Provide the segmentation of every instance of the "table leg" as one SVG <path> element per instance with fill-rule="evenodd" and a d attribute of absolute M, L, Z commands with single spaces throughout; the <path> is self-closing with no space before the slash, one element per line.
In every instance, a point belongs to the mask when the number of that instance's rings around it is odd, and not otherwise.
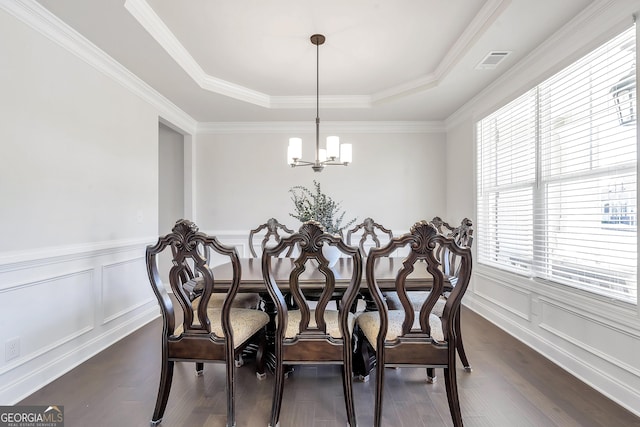
<path fill-rule="evenodd" d="M 358 381 L 365 382 L 369 380 L 369 376 L 375 365 L 376 359 L 373 350 L 367 341 L 359 327 L 358 326 L 354 332 L 356 343 L 352 360 L 354 377 Z M 367 290 L 363 290 L 361 293 L 365 302 L 365 311 L 377 311 L 377 307 L 370 294 Z"/>
<path fill-rule="evenodd" d="M 263 301 L 264 310 L 269 316 L 270 320 L 266 327 L 265 335 L 266 345 L 265 362 L 268 369 L 271 373 L 275 373 L 276 359 L 274 350 L 275 348 L 275 338 L 276 322 L 275 322 L 277 311 L 275 304 L 268 293 L 265 293 L 260 295 Z M 292 366 L 284 366 L 285 378 L 294 370 Z"/>

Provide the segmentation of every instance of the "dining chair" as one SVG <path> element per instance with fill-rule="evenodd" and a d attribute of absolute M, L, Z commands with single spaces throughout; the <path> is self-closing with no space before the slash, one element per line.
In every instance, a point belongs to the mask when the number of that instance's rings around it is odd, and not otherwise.
<path fill-rule="evenodd" d="M 347 231 L 346 236 L 346 243 L 349 245 L 355 245 L 356 239 L 358 247 L 366 258 L 368 251 L 371 247 L 380 247 L 381 244 L 380 237 L 384 235 L 387 239 L 391 239 L 393 235 L 392 231 L 379 224 L 370 217 L 366 217 L 363 221 Z M 357 297 L 357 299 L 363 299 L 367 304 L 371 304 L 371 300 L 367 297 L 366 292 L 360 292 Z"/>
<path fill-rule="evenodd" d="M 159 388 L 155 407 L 150 424 L 154 427 L 161 422 L 167 405 L 171 387 L 175 361 L 196 362 L 196 375 L 202 375 L 205 362 L 226 363 L 227 426 L 235 426 L 234 400 L 235 396 L 235 358 L 252 339 L 258 339 L 262 350 L 265 348 L 264 331 L 269 319 L 268 315 L 261 310 L 232 307 L 239 289 L 241 274 L 240 262 L 235 248 L 223 245 L 217 239 L 198 231 L 198 227 L 191 221 L 182 219 L 176 222 L 170 234 L 160 237 L 155 245 L 146 247 L 146 263 L 149 280 L 159 303 L 163 319 L 162 342 L 162 362 Z M 206 260 L 212 251 L 230 261 L 233 271 L 232 284 L 225 290 L 216 288 L 216 281 Z M 170 248 L 173 258 L 168 277 L 173 298 L 167 291 L 158 271 L 158 257 Z M 221 306 L 211 306 L 210 299 L 217 290 L 223 292 L 224 298 Z M 259 350 L 257 364 L 259 373 L 264 371 L 263 352 Z"/>
<path fill-rule="evenodd" d="M 431 221 L 440 234 L 453 238 L 458 245 L 464 247 L 471 247 L 473 240 L 473 234 L 472 221 L 468 218 L 464 218 L 458 227 L 453 227 L 439 217 L 435 216 Z M 456 276 L 459 265 L 455 254 L 443 249 L 443 253 L 437 254 L 442 260 L 441 267 L 446 280 L 457 277 Z M 466 372 L 473 372 L 465 351 L 460 322 L 460 314 L 459 310 L 455 317 L 455 325 L 456 333 L 458 338 L 456 344 L 458 353 L 463 367 Z M 429 291 L 412 291 L 407 293 L 409 301 L 415 310 L 419 310 L 423 303 L 429 295 Z M 441 317 L 449 292 L 449 288 L 445 285 L 443 293 L 434 306 L 433 313 Z M 390 292 L 385 294 L 388 306 L 392 309 L 401 309 L 401 304 L 398 295 L 394 292 Z M 435 382 L 437 378 L 433 369 L 428 367 L 427 372 L 427 382 Z"/>
<path fill-rule="evenodd" d="M 195 275 L 189 263 L 185 263 L 184 270 L 180 273 L 185 277 L 183 278 L 184 288 L 187 291 L 193 305 L 203 292 L 202 282 L 194 280 Z M 237 294 L 233 300 L 232 304 L 232 308 L 262 309 L 261 305 L 262 299 L 258 293 L 247 293 L 243 292 Z M 244 365 L 245 359 L 254 357 L 259 349 L 259 343 L 252 342 L 245 347 L 242 352 L 237 353 L 235 357 L 235 363 L 236 367 L 240 367 Z M 209 300 L 208 306 L 211 308 L 221 309 L 226 297 L 225 293 L 213 293 Z M 209 247 L 198 244 L 198 248 L 208 265 L 212 265 L 211 255 L 211 251 Z M 259 379 L 266 379 L 266 372 L 257 370 L 256 374 Z M 177 253 L 177 248 L 172 245 L 172 253 L 175 260 Z"/>
<path fill-rule="evenodd" d="M 446 235 L 455 239 L 459 246 L 471 246 L 473 241 L 473 234 L 472 221 L 468 218 L 464 218 L 458 227 L 453 227 L 439 217 L 437 216 L 430 221 L 435 226 L 439 233 Z"/>
<path fill-rule="evenodd" d="M 347 231 L 346 238 L 347 245 L 355 245 L 355 241 L 363 254 L 366 257 L 371 247 L 381 247 L 380 237 L 384 237 L 388 240 L 394 237 L 392 231 L 379 224 L 370 217 L 366 217 L 363 221 Z M 375 364 L 375 358 L 366 346 L 362 345 L 362 341 L 358 339 L 355 351 L 354 366 L 355 379 L 360 382 L 367 382 L 369 379 L 369 373 Z M 365 303 L 365 310 L 375 310 L 373 302 L 370 296 L 366 290 L 361 290 L 356 299 L 362 299 Z M 387 296 L 384 292 L 382 296 Z"/>
<path fill-rule="evenodd" d="M 259 245 L 262 252 L 269 243 L 277 244 L 283 236 L 281 233 L 286 233 L 290 235 L 294 233 L 294 230 L 290 229 L 286 226 L 282 224 L 275 218 L 269 218 L 266 223 L 260 225 L 254 229 L 250 230 L 249 237 L 249 247 L 252 258 L 258 258 L 258 255 L 255 249 L 257 245 L 254 239 L 261 236 L 262 238 Z M 290 256 L 294 249 L 291 247 L 285 256 Z M 264 234 L 260 233 L 264 230 Z"/>
<path fill-rule="evenodd" d="M 351 427 L 356 425 L 352 386 L 352 334 L 356 316 L 349 310 L 355 301 L 362 277 L 362 256 L 359 248 L 349 246 L 338 236 L 324 232 L 324 228 L 318 222 L 308 221 L 303 224 L 297 233 L 283 239 L 275 246 L 265 248 L 262 257 L 262 272 L 265 285 L 277 308 L 275 340 L 275 382 L 270 423 L 272 427 L 278 425 L 284 390 L 285 364 L 330 364 L 341 365 L 343 388 L 348 423 Z M 343 296 L 337 310 L 328 310 L 327 306 L 335 290 L 336 277 L 333 269 L 329 268 L 329 262 L 321 250 L 324 245 L 336 246 L 345 258 L 341 258 L 337 263 L 344 263 L 350 258 L 352 266 L 349 276 L 349 285 Z M 299 253 L 289 265 L 288 284 L 276 283 L 272 269 L 275 258 L 297 245 Z M 322 289 L 315 307 L 310 306 L 301 277 L 314 272 L 318 274 Z M 290 292 L 297 308 L 291 310 L 285 302 L 283 292 Z"/>
<path fill-rule="evenodd" d="M 346 240 L 348 245 L 352 245 L 352 238 L 359 236 L 358 246 L 361 248 L 362 254 L 366 256 L 369 250 L 365 250 L 365 243 L 369 246 L 373 245 L 373 247 L 380 247 L 381 243 L 379 238 L 378 233 L 386 235 L 390 239 L 394 237 L 392 231 L 377 223 L 372 218 L 368 217 L 363 220 L 363 221 L 347 231 Z"/>
<path fill-rule="evenodd" d="M 249 237 L 249 244 L 250 252 L 253 258 L 259 258 L 255 248 L 260 246 L 261 254 L 268 245 L 276 245 L 282 238 L 294 233 L 294 230 L 290 229 L 286 226 L 282 224 L 275 218 L 271 218 L 265 223 L 260 225 L 254 229 L 250 230 Z M 296 248 L 291 246 L 282 256 L 286 257 L 290 257 Z M 290 307 L 294 306 L 289 294 L 285 295 L 285 299 Z M 260 238 L 262 237 L 258 245 L 255 240 Z M 267 311 L 271 311 L 273 307 L 268 307 Z"/>
<path fill-rule="evenodd" d="M 409 233 L 394 238 L 385 246 L 371 249 L 367 258 L 365 271 L 367 284 L 378 310 L 361 313 L 357 318 L 357 324 L 376 354 L 376 382 L 374 423 L 376 427 L 381 426 L 385 376 L 385 367 L 433 367 L 444 368 L 447 398 L 453 423 L 455 427 L 463 425 L 457 388 L 456 365 L 456 340 L 455 317 L 459 310 L 461 300 L 468 286 L 471 275 L 472 261 L 470 248 L 459 246 L 454 239 L 440 234 L 432 223 L 421 221 L 412 226 Z M 397 250 L 407 250 L 408 254 L 402 263 L 398 263 L 394 284 L 403 308 L 396 310 L 389 309 L 378 284 L 374 267 L 379 258 L 387 256 Z M 407 279 L 415 269 L 425 269 L 433 279 L 431 291 L 419 310 L 415 310 L 408 298 Z M 458 262 L 457 277 L 448 281 L 443 271 L 443 259 L 438 253 L 450 252 L 455 255 Z M 434 314 L 434 307 L 446 286 L 450 291 L 441 316 Z"/>

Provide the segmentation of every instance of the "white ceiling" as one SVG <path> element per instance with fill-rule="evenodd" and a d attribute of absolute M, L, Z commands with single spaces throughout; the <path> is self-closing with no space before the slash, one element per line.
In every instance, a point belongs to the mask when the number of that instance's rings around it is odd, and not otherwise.
<path fill-rule="evenodd" d="M 320 65 L 320 116 L 323 121 L 440 121 L 445 119 L 590 4 L 592 0 L 327 0 L 320 2 L 301 0 L 187 0 L 37 0 L 44 6 L 199 122 L 245 122 L 314 120 L 316 104 L 316 48 L 308 39 L 313 33 L 326 35 L 326 42 L 319 47 Z M 491 51 L 513 52 L 495 69 L 476 69 L 477 64 Z"/>

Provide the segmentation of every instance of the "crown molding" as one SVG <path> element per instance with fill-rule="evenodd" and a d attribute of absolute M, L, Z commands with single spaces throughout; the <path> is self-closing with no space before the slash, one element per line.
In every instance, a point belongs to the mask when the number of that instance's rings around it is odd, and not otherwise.
<path fill-rule="evenodd" d="M 316 102 L 315 97 L 303 96 L 273 96 L 208 75 L 145 0 L 125 0 L 125 7 L 131 14 L 149 33 L 156 41 L 183 69 L 198 86 L 206 90 L 256 105 L 272 109 L 302 109 L 315 108 Z M 437 86 L 453 67 L 467 52 L 512 1 L 510 0 L 487 0 L 478 13 L 452 46 L 437 67 L 435 71 L 417 79 L 368 95 L 353 95 L 326 97 L 320 100 L 325 108 L 370 108 L 375 104 L 421 92 Z"/>
<path fill-rule="evenodd" d="M 450 129 L 465 119 L 482 113 L 477 110 L 482 100 L 496 93 L 504 93 L 503 89 L 507 83 L 520 76 L 533 75 L 530 79 L 524 82 L 517 93 L 506 94 L 497 105 L 486 106 L 486 108 L 498 108 L 513 99 L 525 90 L 529 89 L 542 81 L 555 71 L 570 64 L 584 54 L 598 42 L 604 42 L 607 37 L 613 36 L 625 26 L 625 22 L 632 23 L 634 13 L 640 12 L 640 7 L 636 0 L 596 0 L 526 56 L 507 70 L 504 74 L 467 102 L 445 120 L 446 128 Z M 576 37 L 586 41 L 569 53 L 564 49 L 562 53 L 561 60 L 550 63 L 548 57 L 551 52 L 561 49 Z M 598 33 L 594 33 L 592 25 L 601 21 L 608 26 Z M 537 74 L 531 70 L 540 69 L 540 64 L 549 63 L 543 72 Z M 582 37 L 575 35 L 588 34 Z"/>
<path fill-rule="evenodd" d="M 368 122 L 360 121 L 342 122 L 326 121 L 322 123 L 323 132 L 348 133 L 356 133 L 360 134 L 375 133 L 407 134 L 428 133 L 442 133 L 447 131 L 443 122 L 409 121 Z M 197 134 L 280 134 L 303 133 L 314 134 L 316 125 L 312 122 L 210 122 L 206 123 L 198 123 Z"/>
<path fill-rule="evenodd" d="M 264 107 L 270 107 L 270 97 L 259 92 L 206 74 L 202 68 L 159 17 L 145 0 L 126 0 L 124 6 L 129 12 L 158 43 L 183 69 L 200 87 L 206 90 Z"/>
<path fill-rule="evenodd" d="M 34 0 L 0 0 L 0 8 L 7 12 L 60 46 L 78 57 L 88 64 L 120 84 L 131 92 L 155 107 L 164 118 L 189 133 L 195 132 L 197 122 L 190 116 L 92 43 L 45 8 Z"/>
<path fill-rule="evenodd" d="M 194 79 L 203 89 L 226 96 L 253 104 L 259 106 L 267 108 L 272 108 L 271 103 L 271 98 L 267 95 L 233 83 L 205 74 L 203 70 L 203 75 L 201 79 L 198 80 Z"/>
<path fill-rule="evenodd" d="M 366 109 L 373 107 L 372 97 L 366 95 L 326 96 L 321 95 L 318 99 L 320 107 L 324 108 L 343 109 L 347 108 Z M 277 109 L 315 109 L 317 100 L 315 96 L 271 96 L 270 108 Z"/>

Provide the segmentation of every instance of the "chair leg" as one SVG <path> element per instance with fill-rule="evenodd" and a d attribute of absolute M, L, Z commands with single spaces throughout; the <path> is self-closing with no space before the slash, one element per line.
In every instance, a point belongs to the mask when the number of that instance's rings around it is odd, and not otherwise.
<path fill-rule="evenodd" d="M 456 314 L 454 322 L 454 326 L 456 334 L 456 340 L 457 338 L 456 347 L 457 351 L 460 358 L 465 371 L 472 372 L 472 369 L 468 360 L 464 347 L 461 333 L 460 318 L 460 310 L 459 308 Z"/>
<path fill-rule="evenodd" d="M 158 393 L 156 404 L 150 424 L 152 427 L 158 425 L 162 420 L 166 407 L 171 387 L 174 368 L 174 363 L 176 362 L 166 360 L 168 355 L 164 354 Z"/>
<path fill-rule="evenodd" d="M 275 354 L 276 363 L 275 370 L 275 378 L 274 393 L 272 405 L 271 417 L 269 427 L 277 427 L 279 422 L 279 418 L 283 395 L 284 381 L 284 366 L 282 360 L 282 343 L 276 343 Z"/>
<path fill-rule="evenodd" d="M 238 368 L 243 366 L 244 364 L 244 360 L 241 352 L 235 356 L 234 363 L 235 367 L 237 367 Z"/>
<path fill-rule="evenodd" d="M 226 369 L 227 373 L 226 377 L 227 403 L 227 427 L 235 427 L 236 423 L 235 420 L 235 382 L 234 378 L 235 374 L 235 364 L 234 353 L 233 349 L 228 350 L 226 364 Z"/>
<path fill-rule="evenodd" d="M 437 382 L 437 377 L 435 374 L 435 368 L 426 368 L 427 376 L 427 383 L 433 384 L 433 383 Z"/>
<path fill-rule="evenodd" d="M 462 427 L 463 425 L 461 412 L 458 391 L 455 364 L 450 364 L 450 368 L 444 368 L 445 383 L 449 407 L 454 427 Z M 455 359 L 455 352 L 453 356 Z"/>
<path fill-rule="evenodd" d="M 202 362 L 196 362 L 196 376 L 201 376 L 203 375 L 204 363 Z"/>
<path fill-rule="evenodd" d="M 385 371 L 384 360 L 384 355 L 379 351 L 375 353 L 377 357 L 376 372 L 376 381 L 375 402 L 374 423 L 374 427 L 381 427 L 382 413 L 383 398 L 384 386 L 384 375 Z"/>
<path fill-rule="evenodd" d="M 346 344 L 343 346 L 344 362 L 342 366 L 343 388 L 348 424 L 351 427 L 356 427 L 356 421 L 354 405 L 353 390 L 353 383 L 352 352 L 349 340 L 347 340 Z"/>
<path fill-rule="evenodd" d="M 260 334 L 259 343 L 258 348 L 256 354 L 256 374 L 257 378 L 261 380 L 266 379 L 266 365 L 265 361 L 266 349 L 266 335 L 264 329 Z"/>
<path fill-rule="evenodd" d="M 350 370 L 347 373 L 347 369 L 343 364 L 342 371 L 343 388 L 345 400 L 345 407 L 347 416 L 348 426 L 351 427 L 356 427 L 357 423 L 356 422 L 354 404 L 352 378 Z"/>

